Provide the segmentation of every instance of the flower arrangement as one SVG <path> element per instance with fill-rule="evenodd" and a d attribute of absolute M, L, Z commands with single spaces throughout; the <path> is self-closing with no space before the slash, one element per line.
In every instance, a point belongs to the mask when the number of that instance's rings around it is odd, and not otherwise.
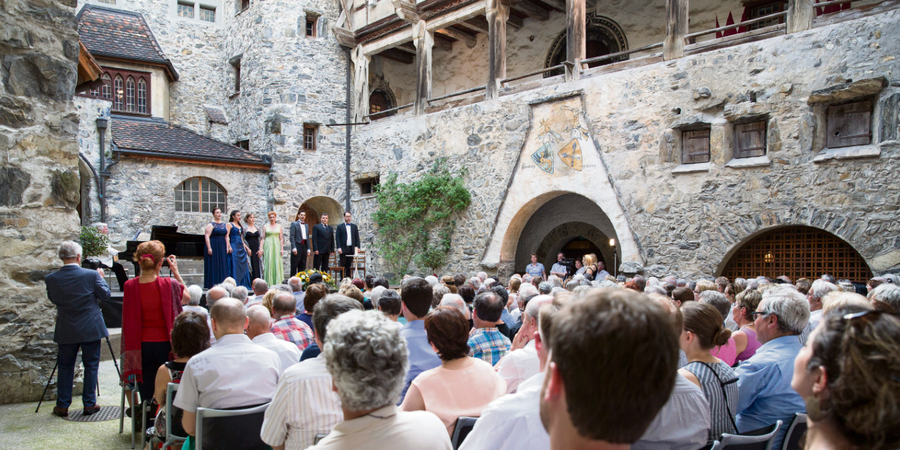
<path fill-rule="evenodd" d="M 314 269 L 310 269 L 312 270 L 298 272 L 295 276 L 301 280 L 304 291 L 309 285 L 310 276 L 314 274 L 319 274 L 321 277 L 323 282 L 332 288 L 335 288 L 333 277 L 328 274 L 324 272 Z"/>

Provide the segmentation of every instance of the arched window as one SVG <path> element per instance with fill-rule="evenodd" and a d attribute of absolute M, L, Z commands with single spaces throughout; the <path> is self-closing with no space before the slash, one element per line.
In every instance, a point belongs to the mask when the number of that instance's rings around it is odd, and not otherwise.
<path fill-rule="evenodd" d="M 620 52 L 628 49 L 628 44 L 623 29 L 616 22 L 609 18 L 588 13 L 586 20 L 585 52 L 586 59 Z M 567 59 L 566 33 L 564 30 L 551 45 L 551 49 L 545 62 L 545 67 L 549 68 L 560 64 Z M 595 67 L 628 59 L 627 55 L 598 62 L 588 63 L 589 67 Z M 544 78 L 563 74 L 562 69 L 545 73 Z"/>
<path fill-rule="evenodd" d="M 116 76 L 113 87 L 114 87 L 114 96 L 113 105 L 112 109 L 118 111 L 124 111 L 124 79 L 120 76 Z"/>
<path fill-rule="evenodd" d="M 226 192 L 218 183 L 208 178 L 202 177 L 196 177 L 185 180 L 175 187 L 175 212 L 199 212 L 208 213 L 217 207 L 224 211 L 226 208 Z"/>
<path fill-rule="evenodd" d="M 135 112 L 135 83 L 133 78 L 130 75 L 126 81 L 126 112 Z"/>
<path fill-rule="evenodd" d="M 137 86 L 137 112 L 141 114 L 147 114 L 147 94 L 146 83 L 143 78 L 139 78 Z"/>
<path fill-rule="evenodd" d="M 369 101 L 370 105 L 370 110 L 369 114 L 371 119 L 376 119 L 388 117 L 396 114 L 396 110 L 383 114 L 378 113 L 397 107 L 396 98 L 391 90 L 384 81 L 383 79 L 379 79 L 374 83 L 376 87 L 371 92 Z"/>
<path fill-rule="evenodd" d="M 111 90 L 111 78 L 108 73 L 104 73 L 101 78 L 102 80 L 101 94 L 102 98 L 108 99 L 112 99 Z"/>

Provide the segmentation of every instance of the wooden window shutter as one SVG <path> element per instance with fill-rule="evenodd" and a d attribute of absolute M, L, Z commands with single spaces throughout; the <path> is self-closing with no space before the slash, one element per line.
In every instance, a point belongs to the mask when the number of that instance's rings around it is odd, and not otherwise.
<path fill-rule="evenodd" d="M 833 105 L 828 108 L 827 119 L 827 147 L 835 148 L 870 144 L 872 139 L 871 128 L 872 103 L 868 100 L 840 105 Z"/>
<path fill-rule="evenodd" d="M 682 142 L 683 146 L 682 159 L 682 164 L 701 163 L 705 163 L 710 161 L 710 129 L 702 130 L 686 130 L 682 132 Z"/>
<path fill-rule="evenodd" d="M 758 121 L 749 123 L 735 124 L 734 131 L 735 158 L 746 158 L 766 155 L 766 121 Z"/>

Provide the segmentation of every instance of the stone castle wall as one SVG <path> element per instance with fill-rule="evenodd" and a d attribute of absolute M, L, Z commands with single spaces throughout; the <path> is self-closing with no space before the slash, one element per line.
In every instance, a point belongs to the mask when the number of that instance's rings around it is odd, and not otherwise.
<path fill-rule="evenodd" d="M 58 346 L 52 341 L 56 310 L 47 297 L 43 278 L 63 265 L 56 255 L 60 241 L 76 238 L 79 231 L 78 215 L 75 208 L 79 199 L 78 145 L 76 141 L 80 120 L 71 98 L 77 81 L 78 38 L 76 31 L 74 1 L 33 0 L 12 0 L 0 3 L 0 62 L 0 187 L 0 286 L 4 293 L 0 300 L 0 404 L 37 400 L 54 364 Z"/>

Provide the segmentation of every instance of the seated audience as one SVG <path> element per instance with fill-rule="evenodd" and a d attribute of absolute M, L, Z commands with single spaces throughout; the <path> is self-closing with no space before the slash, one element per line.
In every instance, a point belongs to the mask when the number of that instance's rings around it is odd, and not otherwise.
<path fill-rule="evenodd" d="M 411 277 L 402 283 L 401 292 L 401 312 L 407 321 L 400 331 L 400 335 L 406 342 L 408 350 L 408 369 L 400 396 L 400 402 L 404 399 L 410 384 L 420 373 L 440 366 L 441 362 L 436 353 L 429 343 L 424 325 L 424 319 L 430 309 L 432 298 L 432 288 L 424 279 L 417 277 Z"/>
<path fill-rule="evenodd" d="M 236 286 L 231 293 L 231 297 L 236 299 L 246 306 L 247 301 L 248 297 L 248 289 L 243 286 Z"/>
<path fill-rule="evenodd" d="M 708 290 L 701 293 L 699 302 L 713 306 L 722 316 L 731 318 L 732 314 L 732 306 L 722 293 L 715 291 Z M 722 345 L 718 345 L 711 349 L 711 354 L 720 359 L 729 366 L 734 366 L 737 354 L 736 349 L 736 344 L 729 332 L 729 337 L 726 343 Z M 731 328 L 727 327 L 727 321 L 723 321 L 723 326 L 731 331 Z M 732 323 L 737 324 L 732 319 Z"/>
<path fill-rule="evenodd" d="M 672 297 L 674 302 L 676 306 L 680 307 L 686 302 L 695 300 L 694 292 L 690 288 L 686 287 L 677 287 L 672 293 Z"/>
<path fill-rule="evenodd" d="M 256 305 L 261 304 L 263 300 L 263 296 L 268 292 L 268 285 L 266 281 L 262 278 L 258 278 L 252 283 L 253 295 L 248 297 L 247 305 L 248 307 Z"/>
<path fill-rule="evenodd" d="M 291 290 L 292 295 L 295 297 L 298 306 L 302 306 L 304 304 L 303 301 L 305 294 L 302 288 L 302 281 L 297 277 L 290 277 L 287 283 Z"/>
<path fill-rule="evenodd" d="M 829 311 L 852 306 L 867 309 L 873 309 L 872 304 L 862 295 L 850 292 L 840 291 L 841 290 L 828 293 L 822 300 L 822 307 L 823 315 L 828 313 Z"/>
<path fill-rule="evenodd" d="M 892 308 L 893 312 L 897 312 L 900 313 L 900 287 L 892 284 L 882 283 L 870 291 L 867 297 L 872 303 L 879 301 L 887 304 Z"/>
<path fill-rule="evenodd" d="M 754 290 L 745 290 L 736 295 L 735 305 L 732 314 L 733 320 L 739 325 L 740 329 L 732 334 L 732 337 L 735 342 L 736 350 L 736 362 L 741 362 L 746 360 L 753 356 L 759 347 L 762 345 L 757 338 L 753 314 L 756 310 L 762 298 L 761 294 Z"/>
<path fill-rule="evenodd" d="M 807 300 L 793 288 L 775 287 L 767 290 L 754 315 L 757 338 L 763 344 L 751 358 L 743 362 L 737 369 L 739 394 L 736 423 L 740 434 L 772 425 L 779 419 L 788 424 L 797 412 L 806 412 L 802 398 L 789 386 L 794 367 L 793 362 L 801 347 L 799 336 L 808 323 L 809 307 Z M 786 425 L 779 430 L 772 448 L 780 448 L 787 429 Z"/>
<path fill-rule="evenodd" d="M 443 423 L 433 413 L 422 411 L 401 411 L 395 404 L 404 386 L 404 377 L 409 365 L 407 348 L 398 328 L 380 313 L 373 311 L 349 311 L 332 320 L 328 325 L 324 347 L 327 371 L 332 375 L 334 389 L 340 398 L 344 421 L 337 424 L 328 436 L 311 448 L 317 450 L 345 449 L 352 450 L 365 448 L 401 450 L 409 449 L 450 450 L 452 446 Z M 428 295 L 426 305 L 430 305 L 430 285 L 419 277 Z"/>
<path fill-rule="evenodd" d="M 270 290 L 265 293 L 260 304 L 266 308 L 274 318 L 275 314 L 273 310 L 273 305 L 275 297 L 280 291 L 277 288 L 277 286 L 273 286 Z"/>
<path fill-rule="evenodd" d="M 445 275 L 441 278 L 440 282 L 445 285 L 448 289 L 450 293 L 452 293 L 456 294 L 457 292 L 457 287 L 455 283 L 455 281 L 453 277 L 449 275 Z"/>
<path fill-rule="evenodd" d="M 297 346 L 290 342 L 276 338 L 271 331 L 271 324 L 272 320 L 265 308 L 260 305 L 256 305 L 247 309 L 248 323 L 246 334 L 249 339 L 255 344 L 259 345 L 272 351 L 278 355 L 281 362 L 281 372 L 283 373 L 286 369 L 300 361 L 301 353 Z"/>
<path fill-rule="evenodd" d="M 275 322 L 271 325 L 271 330 L 275 337 L 284 341 L 292 342 L 301 352 L 314 341 L 311 328 L 303 322 L 294 317 L 296 305 L 296 300 L 292 294 L 284 292 L 278 292 L 273 302 L 272 309 L 274 313 Z"/>
<path fill-rule="evenodd" d="M 513 340 L 510 352 L 503 357 L 497 365 L 498 374 L 507 382 L 507 393 L 515 393 L 520 384 L 538 373 L 539 363 L 534 337 L 538 330 L 538 314 L 542 306 L 554 300 L 549 296 L 538 296 L 530 300 L 523 315 L 523 324 Z"/>
<path fill-rule="evenodd" d="M 189 295 L 189 300 L 187 304 L 183 306 L 183 311 L 190 311 L 198 313 L 208 318 L 208 310 L 199 305 L 203 294 L 203 289 L 198 285 L 190 285 L 184 292 Z"/>
<path fill-rule="evenodd" d="M 625 290 L 599 289 L 578 300 L 567 304 L 552 318 L 550 363 L 546 371 L 540 402 L 541 419 L 550 436 L 550 448 L 554 450 L 577 448 L 626 448 L 640 439 L 672 393 L 677 374 L 678 336 L 667 313 L 660 305 L 643 295 Z"/>
<path fill-rule="evenodd" d="M 434 308 L 438 307 L 444 295 L 450 293 L 449 289 L 445 284 L 437 283 L 432 286 L 432 292 L 433 294 L 431 307 Z"/>
<path fill-rule="evenodd" d="M 708 439 L 709 444 L 720 438 L 722 433 L 737 434 L 735 416 L 738 400 L 737 378 L 730 365 L 709 353 L 714 346 L 724 344 L 730 337 L 731 331 L 724 327 L 722 316 L 712 305 L 695 302 L 690 302 L 681 308 L 683 319 L 683 329 L 680 340 L 680 346 L 687 356 L 689 364 L 678 370 L 680 374 L 702 389 L 710 408 L 710 427 Z M 710 291 L 702 292 L 701 297 Z"/>
<path fill-rule="evenodd" d="M 351 283 L 346 284 L 348 285 L 342 286 L 339 290 L 339 294 L 344 295 L 360 302 L 360 304 L 364 304 L 364 297 L 362 291 L 355 286 Z"/>
<path fill-rule="evenodd" d="M 446 294 L 441 301 L 440 306 L 448 306 L 453 307 L 460 311 L 466 319 L 470 325 L 470 329 L 472 324 L 471 317 L 471 313 L 465 303 L 462 299 L 462 297 L 457 294 Z"/>
<path fill-rule="evenodd" d="M 375 294 L 373 294 L 373 299 L 377 305 L 377 310 L 381 312 L 393 322 L 398 322 L 402 310 L 401 299 L 399 294 L 394 290 L 389 289 L 385 290 L 379 286 L 383 292 L 379 293 L 376 300 Z"/>
<path fill-rule="evenodd" d="M 900 319 L 895 315 L 853 307 L 832 310 L 823 317 L 821 325 L 814 330 L 807 344 L 799 353 L 794 364 L 792 387 L 804 398 L 808 413 L 807 449 L 897 449 L 900 445 L 900 378 Z"/>
<path fill-rule="evenodd" d="M 511 341 L 497 329 L 497 323 L 500 319 L 504 304 L 498 295 L 492 292 L 485 292 L 475 297 L 473 316 L 474 328 L 470 334 L 468 344 L 471 349 L 470 355 L 483 360 L 493 366 L 508 352 L 511 346 Z"/>
<path fill-rule="evenodd" d="M 248 321 L 243 304 L 236 299 L 226 298 L 218 301 L 211 307 L 212 330 L 217 339 L 216 345 L 192 357 L 187 363 L 173 405 L 185 410 L 182 422 L 184 429 L 190 436 L 194 436 L 196 411 L 198 407 L 222 409 L 256 406 L 269 402 L 273 397 L 280 373 L 280 360 L 274 352 L 254 344 L 243 334 Z"/>
<path fill-rule="evenodd" d="M 476 294 L 474 289 L 468 284 L 465 284 L 458 287 L 458 293 L 463 299 L 469 308 L 471 309 Z"/>
<path fill-rule="evenodd" d="M 423 372 L 413 380 L 400 407 L 405 411 L 430 411 L 441 419 L 447 429 L 448 435 L 452 436 L 457 420 L 460 416 L 478 417 L 489 403 L 506 392 L 506 384 L 497 374 L 489 363 L 467 356 L 469 349 L 467 343 L 469 328 L 468 322 L 459 310 L 453 307 L 443 306 L 434 310 L 427 315 L 424 322 L 429 341 L 442 361 L 441 366 Z"/>
<path fill-rule="evenodd" d="M 207 301 L 207 308 L 211 311 L 213 305 L 220 299 L 227 298 L 228 294 L 224 287 L 217 285 L 207 291 L 206 297 Z M 211 316 L 208 313 L 207 318 L 207 323 L 210 330 L 210 337 L 211 345 L 216 343 L 216 339 L 212 330 Z"/>
<path fill-rule="evenodd" d="M 340 397 L 333 390 L 332 378 L 326 367 L 325 354 L 302 362 L 291 367 L 284 372 L 279 382 L 271 405 L 267 410 L 261 432 L 261 439 L 276 450 L 301 450 L 313 445 L 316 435 L 330 433 L 333 427 L 343 420 Z M 363 309 L 358 301 L 339 295 L 330 295 L 317 303 L 314 311 L 315 336 L 316 344 L 321 347 L 323 341 L 326 337 L 329 323 L 338 316 L 348 311 Z"/>
<path fill-rule="evenodd" d="M 812 330 L 816 328 L 823 314 L 823 306 L 822 299 L 831 292 L 840 291 L 839 287 L 823 279 L 816 279 L 810 286 L 806 295 L 810 309 L 810 316 L 808 325 L 800 335 L 801 343 L 805 344 L 808 337 Z"/>
<path fill-rule="evenodd" d="M 302 302 L 304 311 L 296 316 L 296 318 L 302 321 L 312 329 L 313 327 L 312 316 L 316 303 L 329 294 L 328 293 L 328 287 L 323 283 L 315 283 L 308 286 L 304 294 L 303 303 Z"/>

